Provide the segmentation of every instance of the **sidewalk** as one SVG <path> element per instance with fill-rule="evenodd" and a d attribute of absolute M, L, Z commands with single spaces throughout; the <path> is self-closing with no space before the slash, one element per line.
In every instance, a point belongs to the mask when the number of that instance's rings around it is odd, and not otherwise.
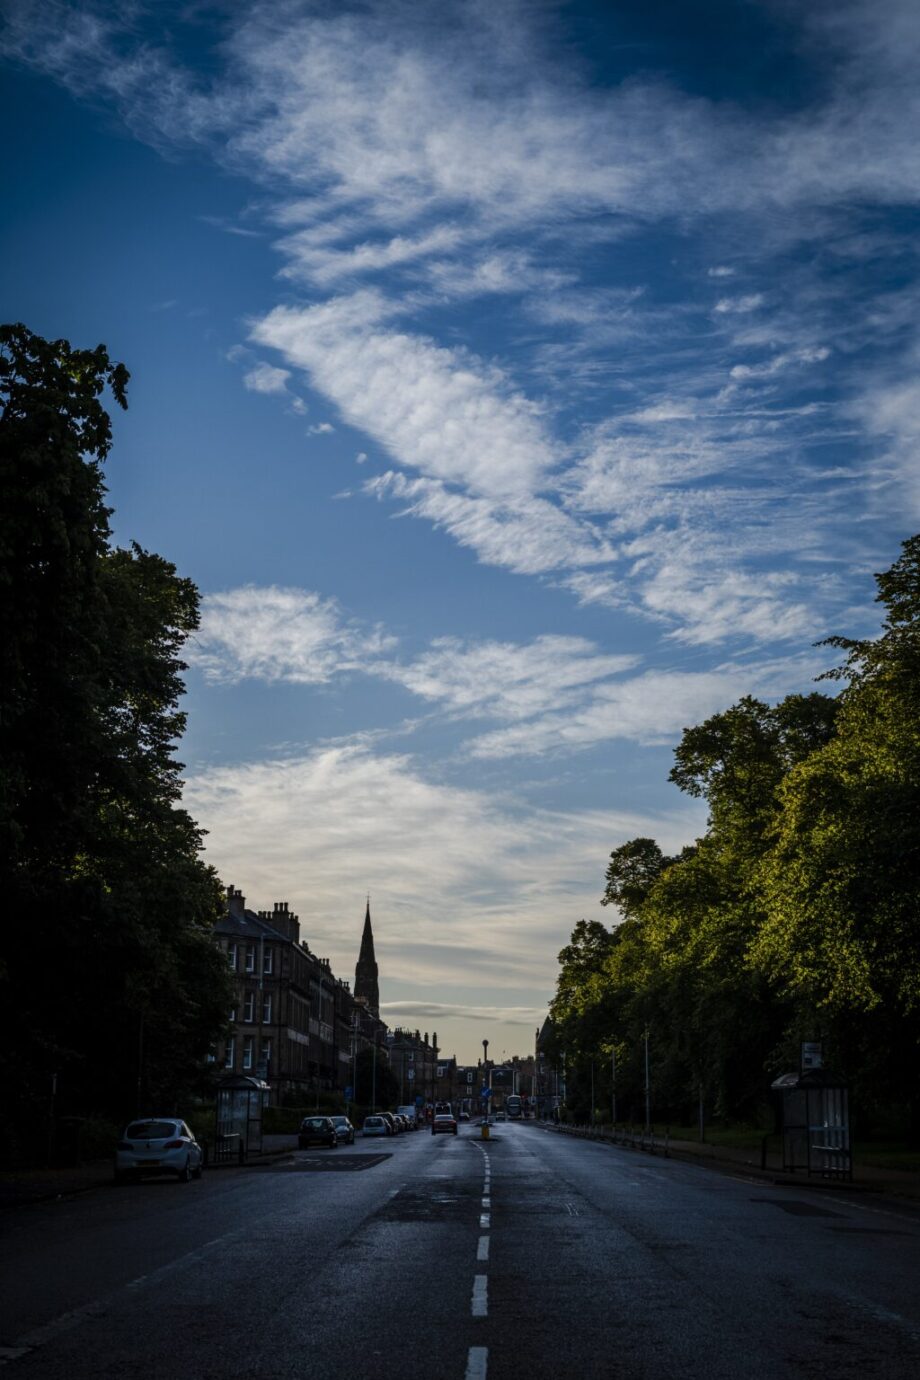
<path fill-rule="evenodd" d="M 781 1185 L 847 1191 L 865 1191 L 920 1202 L 920 1173 L 855 1164 L 852 1181 L 832 1180 L 800 1173 L 796 1174 L 783 1173 L 781 1166 L 769 1162 L 776 1159 L 775 1150 L 768 1160 L 766 1168 L 761 1168 L 760 1151 L 663 1138 L 660 1134 L 650 1138 L 637 1135 L 634 1147 L 622 1134 L 615 1140 L 602 1130 L 593 1132 L 587 1128 L 539 1123 L 550 1129 L 584 1138 L 598 1140 L 660 1158 L 666 1157 L 698 1163 L 721 1172 L 739 1171 L 756 1178 Z"/>
<path fill-rule="evenodd" d="M 0 1175 L 0 1210 L 35 1203 L 59 1200 L 96 1188 L 113 1186 L 113 1164 L 111 1156 L 101 1160 L 93 1160 L 77 1166 L 61 1168 L 39 1168 L 7 1171 Z M 265 1135 L 263 1139 L 263 1154 L 252 1157 L 242 1166 L 236 1162 L 208 1165 L 207 1173 L 235 1170 L 239 1172 L 269 1166 L 285 1155 L 293 1153 L 297 1146 L 296 1135 Z"/>

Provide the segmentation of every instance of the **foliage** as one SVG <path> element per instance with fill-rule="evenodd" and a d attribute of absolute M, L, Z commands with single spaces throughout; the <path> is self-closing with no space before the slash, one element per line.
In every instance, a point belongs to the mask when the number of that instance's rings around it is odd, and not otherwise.
<path fill-rule="evenodd" d="M 354 1100 L 358 1103 L 369 1108 L 372 1106 L 379 1110 L 398 1105 L 400 1098 L 400 1089 L 398 1080 L 393 1072 L 387 1059 L 379 1050 L 363 1049 L 357 1052 Z M 373 1071 L 376 1060 L 376 1073 Z"/>
<path fill-rule="evenodd" d="M 551 1015 L 567 1059 L 569 1100 L 576 1109 L 589 1101 L 585 1075 L 594 1061 L 596 1103 L 610 1106 L 614 1057 L 619 1118 L 643 1119 L 645 1031 L 649 1032 L 650 1077 L 655 1114 L 693 1121 L 699 1099 L 711 1115 L 755 1125 L 769 1123 L 768 1083 L 781 1069 L 796 1066 L 800 1039 L 822 1037 L 830 1060 L 851 1080 L 863 1120 L 908 1108 L 920 1130 L 920 737 L 920 536 L 907 541 L 896 564 L 876 578 L 885 615 L 881 636 L 873 640 L 829 639 L 846 657 L 830 678 L 844 683 L 839 695 L 790 695 L 772 707 L 750 696 L 683 733 L 669 778 L 682 790 L 707 801 L 709 817 L 705 835 L 676 857 L 667 857 L 652 838 L 632 839 L 611 853 L 602 904 L 616 906 L 622 919 L 612 930 L 581 920 L 563 953 Z"/>
<path fill-rule="evenodd" d="M 126 406 L 127 371 L 102 348 L 75 351 L 65 340 L 47 342 L 20 326 L 0 328 L 0 471 L 6 501 L 0 521 L 0 620 L 7 660 L 0 690 L 0 878 L 11 916 L 0 983 L 4 1028 L 1 1074 L 23 1119 L 46 1111 L 54 1078 L 58 1113 L 98 1111 L 122 1119 L 138 1110 L 165 1106 L 203 1082 L 207 1050 L 224 1025 L 231 995 L 229 977 L 211 936 L 223 893 L 214 872 L 200 861 L 201 831 L 177 804 L 182 786 L 173 748 L 184 727 L 180 649 L 198 622 L 198 591 L 168 561 L 137 546 L 113 548 L 101 466 L 112 445 L 111 422 L 100 397 L 107 386 L 120 407 Z"/>

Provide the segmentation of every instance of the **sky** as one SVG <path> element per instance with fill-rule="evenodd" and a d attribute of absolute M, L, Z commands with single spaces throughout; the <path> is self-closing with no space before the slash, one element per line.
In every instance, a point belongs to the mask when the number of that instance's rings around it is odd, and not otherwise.
<path fill-rule="evenodd" d="M 681 731 L 751 693 L 769 701 L 811 688 L 835 656 L 816 642 L 832 633 L 870 637 L 879 627 L 873 578 L 918 528 L 920 116 L 920 10 L 913 0 L 615 0 L 357 3 L 2 0 L 3 187 L 0 263 L 2 318 L 86 348 L 102 341 L 133 375 L 106 469 L 116 539 L 160 552 L 201 589 L 202 625 L 187 652 L 185 804 L 207 831 L 207 857 L 255 910 L 287 899 L 311 948 L 350 980 L 370 894 L 385 1020 L 430 1032 L 461 1061 L 530 1052 L 555 984 L 557 956 L 579 919 L 617 920 L 599 904 L 610 850 L 640 834 L 675 850 L 705 829 L 705 809 L 666 780 Z"/>

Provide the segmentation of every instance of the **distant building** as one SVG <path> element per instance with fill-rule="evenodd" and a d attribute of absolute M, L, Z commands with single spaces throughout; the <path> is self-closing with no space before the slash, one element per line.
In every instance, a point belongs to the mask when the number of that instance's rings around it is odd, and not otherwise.
<path fill-rule="evenodd" d="M 418 1030 L 412 1032 L 397 1026 L 387 1037 L 387 1046 L 391 1069 L 400 1087 L 400 1104 L 414 1103 L 421 1097 L 423 1106 L 435 1099 L 437 1060 L 437 1036 L 435 1032 L 430 1043 L 427 1031 L 423 1037 Z"/>
<path fill-rule="evenodd" d="M 286 1101 L 306 1106 L 318 1091 L 343 1091 L 354 1083 L 354 1062 L 357 1052 L 374 1046 L 386 1052 L 388 1031 L 380 1016 L 377 972 L 368 902 L 354 991 L 333 974 L 328 960 L 317 957 L 300 937 L 300 921 L 285 902 L 275 902 L 271 911 L 248 911 L 241 891 L 228 887 L 228 911 L 215 927 L 215 935 L 236 978 L 236 1001 L 230 1013 L 230 1036 L 215 1050 L 215 1063 L 229 1071 L 250 1073 L 269 1083 L 271 1104 Z"/>

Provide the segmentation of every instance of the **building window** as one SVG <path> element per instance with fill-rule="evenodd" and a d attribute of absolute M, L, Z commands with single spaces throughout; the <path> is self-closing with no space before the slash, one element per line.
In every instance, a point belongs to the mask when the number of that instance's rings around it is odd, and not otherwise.
<path fill-rule="evenodd" d="M 232 970 L 236 971 L 238 958 L 237 953 L 237 943 L 229 943 L 227 947 L 227 954 L 229 966 Z"/>
<path fill-rule="evenodd" d="M 415 1059 L 415 1052 L 411 1050 L 407 1052 L 407 1058 L 409 1063 L 414 1063 Z"/>
<path fill-rule="evenodd" d="M 236 1023 L 237 1019 L 237 1008 L 234 1004 L 229 1013 L 229 1021 L 232 1023 Z"/>
<path fill-rule="evenodd" d="M 234 1036 L 227 1040 L 226 1051 L 226 1058 L 225 1062 L 226 1068 L 231 1070 L 235 1067 L 236 1044 L 236 1040 Z"/>
<path fill-rule="evenodd" d="M 265 993 L 262 998 L 262 1022 L 265 1024 L 271 1024 L 272 1020 L 272 993 Z"/>
<path fill-rule="evenodd" d="M 250 973 L 255 972 L 256 960 L 256 950 L 254 944 L 247 944 L 245 954 L 245 972 Z"/>
<path fill-rule="evenodd" d="M 263 957 L 263 975 L 272 975 L 274 970 L 274 951 L 272 946 L 266 946 Z"/>
<path fill-rule="evenodd" d="M 244 996 L 244 1014 L 243 1019 L 245 1023 L 253 1023 L 254 1019 L 255 1003 L 255 995 L 253 991 L 247 990 Z"/>
<path fill-rule="evenodd" d="M 271 1070 L 273 1051 L 273 1041 L 270 1037 L 262 1040 L 261 1045 L 261 1056 L 267 1075 Z"/>
<path fill-rule="evenodd" d="M 251 1070 L 253 1066 L 254 1048 L 254 1039 L 251 1035 L 244 1038 L 243 1047 L 243 1059 L 242 1066 L 244 1070 Z"/>

